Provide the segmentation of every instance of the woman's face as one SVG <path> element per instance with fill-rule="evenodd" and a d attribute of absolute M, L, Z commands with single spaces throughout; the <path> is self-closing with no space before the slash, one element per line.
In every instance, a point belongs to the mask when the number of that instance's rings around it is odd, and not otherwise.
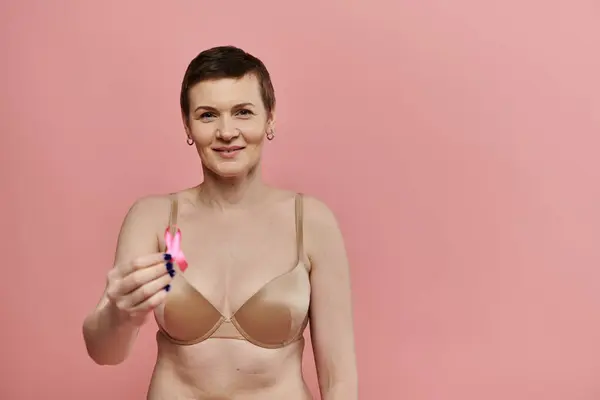
<path fill-rule="evenodd" d="M 190 108 L 189 116 L 186 126 L 186 133 L 194 141 L 203 165 L 218 176 L 230 178 L 243 176 L 259 164 L 262 147 L 267 132 L 273 129 L 273 118 L 269 118 L 261 97 L 258 79 L 251 73 L 239 79 L 223 79 L 203 81 L 193 86 L 188 93 Z"/>

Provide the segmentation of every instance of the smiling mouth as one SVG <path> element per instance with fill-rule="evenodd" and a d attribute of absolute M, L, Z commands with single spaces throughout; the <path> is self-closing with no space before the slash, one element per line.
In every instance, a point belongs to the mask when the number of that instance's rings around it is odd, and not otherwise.
<path fill-rule="evenodd" d="M 212 149 L 215 151 L 220 153 L 227 154 L 233 153 L 244 149 L 244 147 L 236 146 L 237 147 L 222 148 L 218 148 Z"/>
<path fill-rule="evenodd" d="M 239 146 L 232 146 L 228 147 L 224 147 L 214 148 L 213 149 L 218 155 L 218 157 L 224 160 L 232 160 L 237 159 L 237 157 L 241 151 L 245 149 L 245 147 Z"/>

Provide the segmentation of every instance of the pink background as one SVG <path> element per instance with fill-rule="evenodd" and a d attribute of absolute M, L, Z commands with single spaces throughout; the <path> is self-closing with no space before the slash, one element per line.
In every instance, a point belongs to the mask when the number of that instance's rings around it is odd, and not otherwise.
<path fill-rule="evenodd" d="M 130 203 L 140 195 L 177 190 L 199 180 L 199 163 L 193 150 L 186 146 L 178 111 L 178 89 L 186 65 L 200 50 L 215 45 L 236 44 L 261 57 L 272 71 L 279 102 L 278 136 L 267 148 L 263 166 L 267 180 L 321 197 L 336 211 L 345 234 L 353 275 L 361 399 L 458 400 L 590 400 L 600 398 L 600 188 L 600 7 L 593 1 L 372 0 L 207 2 L 201 1 L 12 1 L 0 3 L 1 150 L 3 283 L 1 292 L 0 367 L 0 399 L 138 399 L 144 396 L 155 357 L 154 326 L 146 326 L 129 361 L 117 368 L 95 366 L 87 357 L 81 335 L 81 321 L 98 300 L 111 264 L 118 228 Z M 315 389 L 314 368 L 307 363 L 307 379 Z"/>

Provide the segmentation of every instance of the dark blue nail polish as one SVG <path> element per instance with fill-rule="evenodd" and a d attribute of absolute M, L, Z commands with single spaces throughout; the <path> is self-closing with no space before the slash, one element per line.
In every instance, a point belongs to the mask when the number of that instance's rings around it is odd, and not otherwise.
<path fill-rule="evenodd" d="M 165 253 L 164 255 L 164 259 L 165 261 L 169 261 L 173 258 L 172 257 L 169 253 Z"/>
<path fill-rule="evenodd" d="M 170 262 L 169 262 L 165 264 L 167 265 L 166 266 L 167 270 L 173 270 L 173 264 Z"/>
<path fill-rule="evenodd" d="M 165 291 L 169 292 L 171 287 L 169 283 L 168 286 L 167 284 L 164 288 Z"/>
<path fill-rule="evenodd" d="M 174 277 L 175 275 L 175 271 L 173 270 L 169 270 L 168 272 L 171 277 Z"/>

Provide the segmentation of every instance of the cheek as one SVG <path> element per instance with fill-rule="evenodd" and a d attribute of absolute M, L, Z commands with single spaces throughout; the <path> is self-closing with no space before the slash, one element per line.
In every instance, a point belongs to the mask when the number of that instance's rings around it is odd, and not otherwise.
<path fill-rule="evenodd" d="M 263 131 L 258 131 L 256 132 L 247 132 L 243 135 L 246 143 L 249 145 L 260 146 L 262 145 L 265 135 Z"/>
<path fill-rule="evenodd" d="M 214 138 L 214 129 L 211 128 L 210 125 L 192 125 L 190 128 L 190 133 L 196 144 L 202 147 L 206 146 L 211 144 Z"/>
<path fill-rule="evenodd" d="M 266 127 L 262 123 L 258 124 L 249 124 L 244 127 L 240 127 L 240 130 L 243 134 L 244 139 L 247 144 L 256 145 L 260 145 L 263 141 L 265 134 Z"/>

